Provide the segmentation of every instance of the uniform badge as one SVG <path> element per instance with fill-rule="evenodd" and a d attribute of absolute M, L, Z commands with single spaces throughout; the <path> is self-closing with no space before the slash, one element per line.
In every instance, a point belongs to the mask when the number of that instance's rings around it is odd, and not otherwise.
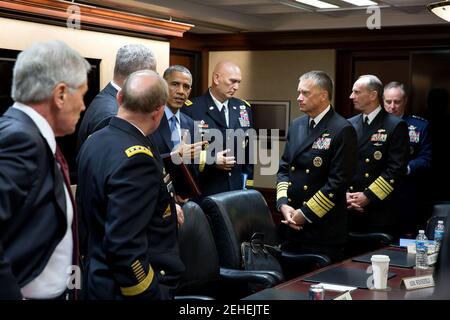
<path fill-rule="evenodd" d="M 313 159 L 313 163 L 315 167 L 320 167 L 322 165 L 323 161 L 321 157 L 316 157 Z"/>
<path fill-rule="evenodd" d="M 213 110 L 214 108 L 215 107 L 211 106 L 210 105 L 209 110 Z"/>
<path fill-rule="evenodd" d="M 324 150 L 328 150 L 330 147 L 331 142 L 331 138 L 325 137 L 324 136 L 324 135 L 315 140 L 312 146 L 312 149 Z"/>
<path fill-rule="evenodd" d="M 247 108 L 243 105 L 241 105 L 239 106 L 240 110 L 244 110 Z"/>
<path fill-rule="evenodd" d="M 166 209 L 162 217 L 163 219 L 167 218 L 171 216 L 171 209 L 170 204 L 169 204 Z"/>
<path fill-rule="evenodd" d="M 374 154 L 374 159 L 376 160 L 380 160 L 382 157 L 382 152 L 379 151 L 375 151 Z"/>
<path fill-rule="evenodd" d="M 244 106 L 241 106 L 245 108 L 244 109 L 243 111 L 241 108 L 239 116 L 239 120 L 241 127 L 249 127 L 250 125 L 250 123 L 248 113 Z"/>
<path fill-rule="evenodd" d="M 237 109 L 235 106 L 231 107 L 235 110 Z"/>

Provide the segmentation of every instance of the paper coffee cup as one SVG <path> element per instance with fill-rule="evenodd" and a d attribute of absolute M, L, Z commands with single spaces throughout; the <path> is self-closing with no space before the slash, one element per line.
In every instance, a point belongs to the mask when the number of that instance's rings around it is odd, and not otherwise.
<path fill-rule="evenodd" d="M 372 265 L 374 285 L 375 290 L 376 289 L 386 289 L 387 287 L 387 279 L 389 267 L 389 263 L 390 259 L 389 256 L 385 255 L 372 255 L 371 259 Z"/>

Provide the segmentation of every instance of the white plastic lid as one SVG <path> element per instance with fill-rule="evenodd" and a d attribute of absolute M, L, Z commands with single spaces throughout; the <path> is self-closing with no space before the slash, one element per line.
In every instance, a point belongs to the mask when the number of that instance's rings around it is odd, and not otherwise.
<path fill-rule="evenodd" d="M 371 261 L 374 262 L 389 262 L 390 260 L 389 256 L 385 255 L 372 255 L 371 257 Z"/>

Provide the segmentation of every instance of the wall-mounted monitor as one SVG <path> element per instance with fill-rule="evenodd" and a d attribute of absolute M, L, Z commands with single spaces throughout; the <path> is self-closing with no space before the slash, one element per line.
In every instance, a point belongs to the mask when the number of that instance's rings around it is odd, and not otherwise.
<path fill-rule="evenodd" d="M 290 119 L 290 101 L 272 100 L 250 100 L 248 101 L 251 105 L 254 127 L 260 139 L 265 139 L 269 136 L 270 137 L 272 129 L 279 129 L 279 140 L 286 140 Z M 267 134 L 263 135 L 260 129 L 267 129 Z"/>

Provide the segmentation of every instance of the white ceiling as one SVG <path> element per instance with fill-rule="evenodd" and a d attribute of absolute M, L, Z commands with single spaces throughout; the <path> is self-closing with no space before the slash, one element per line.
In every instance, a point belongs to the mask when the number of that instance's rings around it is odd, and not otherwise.
<path fill-rule="evenodd" d="M 118 9 L 164 19 L 171 19 L 175 21 L 191 23 L 196 26 L 190 32 L 201 33 L 255 32 L 305 30 L 322 29 L 351 28 L 366 28 L 366 21 L 372 14 L 366 12 L 367 8 L 358 7 L 339 0 L 322 0 L 339 6 L 341 8 L 332 10 L 316 9 L 307 5 L 303 5 L 293 0 L 125 0 L 94 0 L 86 1 L 82 0 L 81 2 Z M 447 23 L 426 10 L 426 5 L 437 0 L 373 0 L 379 4 L 381 15 L 381 27 L 441 24 Z"/>

